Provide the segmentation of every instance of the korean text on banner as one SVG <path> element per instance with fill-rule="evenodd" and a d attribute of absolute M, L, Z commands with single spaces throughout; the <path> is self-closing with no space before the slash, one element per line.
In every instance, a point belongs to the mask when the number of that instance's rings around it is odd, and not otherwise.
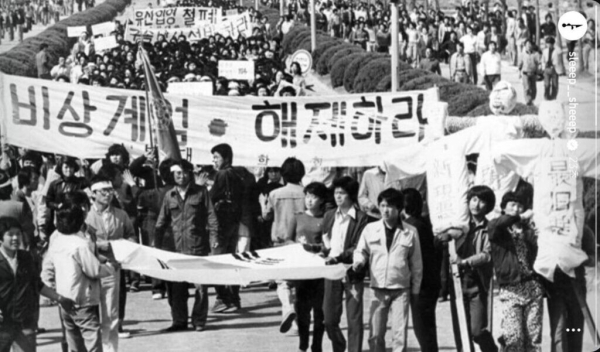
<path fill-rule="evenodd" d="M 101 35 L 107 36 L 115 30 L 115 23 L 111 21 L 112 22 L 106 22 L 94 25 L 91 26 L 92 30 L 92 33 L 94 36 Z"/>
<path fill-rule="evenodd" d="M 216 144 L 229 143 L 236 154 L 236 165 L 255 166 L 261 160 L 268 165 L 279 165 L 292 154 L 306 163 L 317 163 L 324 166 L 376 166 L 389 150 L 417 143 L 426 118 L 423 114 L 423 106 L 437 100 L 435 90 L 389 93 L 355 94 L 340 96 L 274 97 L 190 97 L 166 94 L 166 107 L 173 122 L 180 149 L 195 163 L 206 164 L 213 160 L 209 149 Z M 6 127 L 6 143 L 30 149 L 88 158 L 102 158 L 109 146 L 115 143 L 123 144 L 132 155 L 142 155 L 150 143 L 146 96 L 144 92 L 79 85 L 0 74 L 0 117 Z"/>
<path fill-rule="evenodd" d="M 252 26 L 248 14 L 227 18 L 217 24 L 213 24 L 206 22 L 202 22 L 193 27 L 185 28 L 165 28 L 161 29 L 135 26 L 130 24 L 126 28 L 124 38 L 126 41 L 137 42 L 141 40 L 154 43 L 158 41 L 158 35 L 163 35 L 165 40 L 169 41 L 174 38 L 177 39 L 181 35 L 185 36 L 188 41 L 196 41 L 209 37 L 218 33 L 226 37 L 231 37 L 236 38 L 240 35 L 247 37 L 252 36 Z"/>
<path fill-rule="evenodd" d="M 79 37 L 82 33 L 87 32 L 87 27 L 85 26 L 75 26 L 73 27 L 67 27 L 67 33 L 68 37 Z"/>
<path fill-rule="evenodd" d="M 224 60 L 220 60 L 218 64 L 218 69 L 219 75 L 230 79 L 249 80 L 253 80 L 255 77 L 255 65 L 254 61 L 244 61 Z"/>
<path fill-rule="evenodd" d="M 167 7 L 158 9 L 141 9 L 135 10 L 133 15 L 130 21 L 132 26 L 139 27 L 157 29 L 179 28 L 194 27 L 200 22 L 206 22 L 215 24 L 221 20 L 222 17 L 220 8 L 200 7 Z"/>

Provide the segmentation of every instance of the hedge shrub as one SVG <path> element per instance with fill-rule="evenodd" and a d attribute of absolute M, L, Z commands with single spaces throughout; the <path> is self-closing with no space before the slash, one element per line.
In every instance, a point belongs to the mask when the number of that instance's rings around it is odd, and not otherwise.
<path fill-rule="evenodd" d="M 334 55 L 330 57 L 327 63 L 328 71 L 330 73 L 332 69 L 335 64 L 335 62 L 341 58 L 354 53 L 364 52 L 364 51 L 361 47 L 354 45 L 349 44 L 349 45 L 342 49 L 337 51 Z"/>
<path fill-rule="evenodd" d="M 398 84 L 400 87 L 409 81 L 416 78 L 435 74 L 430 71 L 423 70 L 419 69 L 411 69 L 413 68 L 399 72 L 398 79 Z M 391 76 L 390 78 L 390 83 L 391 81 Z"/>
<path fill-rule="evenodd" d="M 517 103 L 515 107 L 511 113 L 511 115 L 515 115 L 519 116 L 524 115 L 537 115 L 538 111 L 537 107 L 533 106 L 529 106 L 521 103 Z M 481 116 L 494 115 L 489 107 L 489 103 L 485 103 L 476 107 L 467 113 L 465 116 L 470 117 L 477 117 Z"/>
<path fill-rule="evenodd" d="M 298 50 L 305 50 L 309 52 L 311 52 L 312 48 L 312 40 L 310 34 L 308 36 L 303 39 L 292 53 Z M 319 43 L 329 39 L 330 37 L 325 36 L 318 34 L 317 34 L 316 38 L 316 42 Z M 314 58 L 312 62 L 315 62 Z"/>
<path fill-rule="evenodd" d="M 323 53 L 317 63 L 316 68 L 317 73 L 321 75 L 326 75 L 330 73 L 330 68 L 329 63 L 331 59 L 336 53 L 340 52 L 344 52 L 347 54 L 351 52 L 353 45 L 347 43 L 343 43 L 338 45 L 332 46 Z"/>
<path fill-rule="evenodd" d="M 331 76 L 330 75 L 332 87 L 335 88 L 342 86 L 344 83 L 344 73 L 346 69 L 354 60 L 358 58 L 367 56 L 367 52 L 362 51 L 356 52 L 347 56 L 342 58 L 335 61 L 330 72 Z"/>
<path fill-rule="evenodd" d="M 408 81 L 400 87 L 401 92 L 402 91 L 415 90 L 419 90 L 431 88 L 435 85 L 440 86 L 441 84 L 445 84 L 452 83 L 447 79 L 437 75 L 426 75 L 428 76 L 419 77 Z"/>
<path fill-rule="evenodd" d="M 390 92 L 391 90 L 391 86 L 392 82 L 390 73 L 388 74 L 382 78 L 377 84 L 375 90 L 377 92 Z"/>
<path fill-rule="evenodd" d="M 380 80 L 391 73 L 391 57 L 385 57 L 383 58 L 375 59 L 361 68 L 353 83 L 354 88 L 354 92 L 359 93 L 374 92 Z"/>
<path fill-rule="evenodd" d="M 347 92 L 354 92 L 354 81 L 360 70 L 363 67 L 368 63 L 373 60 L 386 56 L 386 54 L 367 53 L 365 57 L 355 59 L 351 64 L 347 66 L 344 72 L 344 86 Z"/>
<path fill-rule="evenodd" d="M 284 54 L 290 54 L 297 48 L 293 44 L 298 35 L 306 33 L 310 33 L 308 28 L 303 26 L 293 26 L 290 30 L 283 38 L 281 44 L 281 48 Z"/>
<path fill-rule="evenodd" d="M 333 46 L 335 46 L 344 43 L 341 39 L 329 37 L 330 39 L 331 40 L 318 41 L 315 50 L 311 53 L 313 60 L 314 63 L 318 62 L 318 61 L 323 53 L 327 50 Z"/>

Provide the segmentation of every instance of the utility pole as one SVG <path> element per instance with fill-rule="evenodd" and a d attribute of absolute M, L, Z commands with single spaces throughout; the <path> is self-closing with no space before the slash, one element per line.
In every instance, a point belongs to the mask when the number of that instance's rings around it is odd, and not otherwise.
<path fill-rule="evenodd" d="M 398 90 L 398 67 L 399 55 L 398 40 L 399 36 L 398 19 L 398 11 L 397 4 L 393 1 L 390 2 L 391 22 L 391 51 L 392 49 L 391 58 L 391 78 L 392 82 L 391 91 L 396 93 Z"/>
<path fill-rule="evenodd" d="M 311 53 L 315 51 L 316 47 L 316 21 L 315 4 L 315 0 L 310 0 L 310 21 L 311 41 Z"/>

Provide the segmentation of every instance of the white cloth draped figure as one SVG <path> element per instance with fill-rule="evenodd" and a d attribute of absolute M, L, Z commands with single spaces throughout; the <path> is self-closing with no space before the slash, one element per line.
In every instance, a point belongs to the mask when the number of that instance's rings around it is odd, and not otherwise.
<path fill-rule="evenodd" d="M 523 117 L 499 115 L 511 112 L 516 103 L 516 92 L 508 82 L 499 82 L 490 96 L 490 107 L 496 115 L 478 117 L 475 125 L 450 135 L 443 136 L 446 113 L 442 107 L 445 103 L 424 109 L 427 114 L 429 125 L 426 132 L 426 138 L 416 146 L 412 146 L 392 152 L 384 161 L 383 168 L 386 173 L 386 187 L 398 180 L 422 174 L 427 174 L 427 190 L 430 215 L 435 235 L 451 228 L 461 229 L 465 233 L 468 228 L 469 216 L 466 195 L 470 186 L 466 155 L 478 153 L 477 170 L 475 177 L 475 185 L 488 185 L 495 193 L 498 200 L 503 194 L 516 188 L 520 177 L 511 171 L 498 174 L 490 154 L 492 147 L 503 141 L 523 138 Z M 499 203 L 495 212 L 488 217 L 496 217 L 500 212 Z"/>
<path fill-rule="evenodd" d="M 600 155 L 596 149 L 594 139 L 580 139 L 558 138 L 566 123 L 563 105 L 554 101 L 542 102 L 539 112 L 539 119 L 551 138 L 508 141 L 495 145 L 492 151 L 492 155 L 499 173 L 509 169 L 531 182 L 534 187 L 533 209 L 534 213 L 533 219 L 538 230 L 538 254 L 533 268 L 548 280 L 553 281 L 554 273 L 557 266 L 570 277 L 575 277 L 574 269 L 588 259 L 581 247 L 584 223 L 584 210 L 582 201 L 583 187 L 582 177 L 598 178 L 599 169 L 594 162 Z M 557 129 L 556 125 L 563 125 Z"/>

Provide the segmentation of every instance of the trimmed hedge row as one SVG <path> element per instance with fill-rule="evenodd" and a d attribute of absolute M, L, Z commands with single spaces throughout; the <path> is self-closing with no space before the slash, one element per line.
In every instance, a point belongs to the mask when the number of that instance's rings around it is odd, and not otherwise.
<path fill-rule="evenodd" d="M 358 73 L 353 84 L 355 93 L 363 93 L 376 91 L 376 86 L 383 77 L 390 74 L 391 70 L 391 57 L 387 57 L 375 59 L 366 64 Z"/>
<path fill-rule="evenodd" d="M 88 26 L 112 20 L 130 4 L 130 0 L 106 0 L 105 2 L 83 12 L 77 13 L 49 27 L 36 36 L 25 39 L 24 41 L 7 52 L 0 55 L 0 71 L 14 75 L 33 77 L 37 77 L 37 70 L 35 61 L 35 57 L 39 50 L 42 43 L 48 44 L 48 52 L 51 62 L 56 62 L 60 56 L 68 56 L 71 48 L 78 38 L 67 38 L 67 27 L 84 25 Z"/>
<path fill-rule="evenodd" d="M 316 71 L 321 75 L 325 75 L 329 74 L 331 69 L 332 65 L 331 66 L 333 56 L 337 54 L 343 54 L 347 55 L 355 51 L 355 46 L 347 43 L 343 43 L 331 47 L 324 52 L 319 59 L 316 66 Z"/>
<path fill-rule="evenodd" d="M 330 76 L 332 87 L 336 88 L 342 86 L 344 83 L 344 74 L 346 69 L 355 59 L 366 56 L 368 54 L 364 51 L 359 51 L 351 54 L 345 57 L 339 58 L 335 61 L 331 70 L 331 76 Z M 336 56 L 334 54 L 334 59 Z"/>
<path fill-rule="evenodd" d="M 367 53 L 366 56 L 356 59 L 346 67 L 344 74 L 344 88 L 349 92 L 354 92 L 354 82 L 360 70 L 366 66 L 370 62 L 376 59 L 382 58 L 388 55 L 387 54 L 373 53 Z"/>

